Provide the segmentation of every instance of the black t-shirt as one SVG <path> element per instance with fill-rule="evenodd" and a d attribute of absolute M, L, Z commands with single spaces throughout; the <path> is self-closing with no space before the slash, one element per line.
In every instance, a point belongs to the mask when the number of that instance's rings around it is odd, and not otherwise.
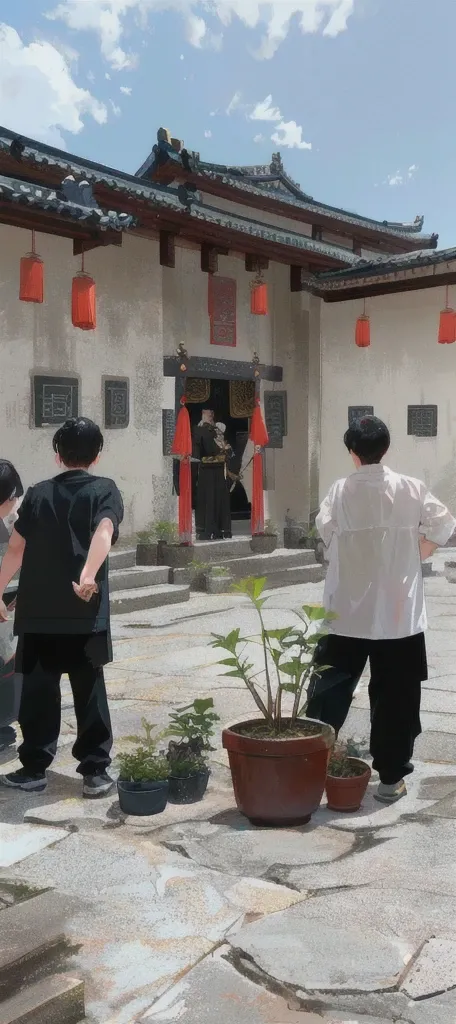
<path fill-rule="evenodd" d="M 93 534 L 102 520 L 108 517 L 114 524 L 113 543 L 117 541 L 124 512 L 122 499 L 116 484 L 110 479 L 93 476 L 82 470 L 70 470 L 28 489 L 20 509 L 15 529 L 26 541 L 19 582 L 14 629 L 16 635 L 27 633 L 66 634 L 86 634 L 103 632 L 109 629 L 108 560 L 104 563 L 96 577 L 100 592 L 89 602 L 83 602 L 73 591 L 72 582 L 78 582 L 85 563 Z"/>

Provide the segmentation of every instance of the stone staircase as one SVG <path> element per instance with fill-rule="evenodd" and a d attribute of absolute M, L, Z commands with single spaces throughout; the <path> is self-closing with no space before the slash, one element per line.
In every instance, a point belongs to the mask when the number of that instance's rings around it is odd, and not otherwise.
<path fill-rule="evenodd" d="M 71 951 L 64 933 L 67 908 L 64 900 L 52 891 L 24 893 L 23 887 L 0 878 L 0 1024 L 82 1024 L 85 1018 L 84 995 L 84 982 L 66 972 L 66 961 Z"/>
<path fill-rule="evenodd" d="M 132 548 L 113 552 L 110 561 L 111 613 L 119 614 L 161 607 L 165 605 L 181 603 L 189 600 L 191 590 L 202 591 L 204 571 L 210 564 L 224 567 L 236 580 L 249 576 L 266 577 L 268 589 L 286 586 L 320 581 L 324 578 L 325 568 L 315 561 L 315 552 L 303 548 L 295 549 L 278 549 L 271 554 L 252 554 L 249 537 L 236 537 L 231 540 L 210 542 L 196 542 L 194 549 L 194 556 L 190 583 L 188 568 L 172 568 L 165 566 L 136 566 L 136 550 Z"/>

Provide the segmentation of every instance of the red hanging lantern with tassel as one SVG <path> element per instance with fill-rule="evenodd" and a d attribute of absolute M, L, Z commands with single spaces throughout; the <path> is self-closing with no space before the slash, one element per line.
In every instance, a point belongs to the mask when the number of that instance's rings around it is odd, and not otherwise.
<path fill-rule="evenodd" d="M 364 299 L 364 305 L 363 314 L 357 318 L 355 333 L 355 342 L 357 347 L 361 348 L 365 348 L 369 347 L 371 342 L 370 331 L 370 319 L 366 312 L 366 304 Z"/>
<path fill-rule="evenodd" d="M 191 469 L 192 440 L 190 418 L 186 403 L 185 396 L 181 400 L 181 408 L 178 414 L 171 453 L 180 459 L 179 476 L 179 497 L 178 501 L 179 533 L 180 544 L 190 545 L 192 541 L 192 492 Z"/>
<path fill-rule="evenodd" d="M 32 230 L 32 251 L 20 259 L 20 280 L 19 297 L 21 301 L 37 303 L 41 304 L 44 300 L 44 267 L 43 262 L 39 256 L 35 253 L 35 232 Z"/>
<path fill-rule="evenodd" d="M 73 326 L 86 331 L 96 329 L 96 292 L 94 279 L 89 275 L 85 273 L 84 266 L 84 253 L 82 257 L 81 271 L 73 277 L 72 286 L 72 320 Z"/>
<path fill-rule="evenodd" d="M 453 344 L 456 340 L 456 316 L 454 311 L 449 305 L 449 290 L 447 284 L 446 289 L 446 299 L 445 308 L 441 310 L 439 321 L 438 344 Z"/>
<path fill-rule="evenodd" d="M 255 315 L 260 315 L 265 316 L 269 314 L 268 301 L 268 292 L 267 285 L 260 276 L 251 284 L 251 313 Z"/>
<path fill-rule="evenodd" d="M 249 438 L 255 446 L 253 461 L 252 500 L 251 509 L 251 530 L 252 536 L 264 534 L 264 496 L 263 473 L 263 458 L 262 449 L 268 444 L 269 436 L 262 415 L 259 398 L 257 398 L 255 408 L 251 422 Z"/>

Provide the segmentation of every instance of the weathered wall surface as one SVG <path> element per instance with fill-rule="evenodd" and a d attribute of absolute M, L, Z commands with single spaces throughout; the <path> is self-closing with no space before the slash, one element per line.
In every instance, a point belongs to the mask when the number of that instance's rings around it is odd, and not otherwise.
<path fill-rule="evenodd" d="M 369 299 L 367 308 L 371 318 L 371 347 L 364 350 L 357 349 L 354 342 L 355 321 L 362 309 L 362 302 L 322 303 L 322 396 L 320 498 L 334 479 L 347 474 L 353 468 L 341 440 L 348 424 L 348 405 L 373 406 L 376 414 L 386 421 L 392 433 L 392 446 L 387 461 L 391 468 L 422 479 L 456 512 L 456 409 L 455 400 L 456 346 L 437 344 L 439 312 L 444 302 L 444 289 L 437 288 Z M 438 406 L 437 436 L 417 438 L 407 434 L 407 406 L 421 404 Z"/>
<path fill-rule="evenodd" d="M 71 278 L 80 266 L 80 259 L 73 257 L 71 241 L 47 235 L 37 235 L 37 248 L 45 262 L 45 301 L 42 306 L 20 302 L 18 298 L 19 259 L 30 247 L 30 232 L 8 227 L 0 226 L 0 312 L 1 358 L 0 451 L 17 465 L 27 485 L 54 473 L 56 468 L 51 443 L 55 427 L 35 428 L 32 424 L 31 382 L 33 374 L 77 376 L 80 383 L 79 411 L 103 424 L 102 375 L 128 377 L 130 382 L 130 424 L 127 429 L 104 430 L 106 446 L 99 471 L 116 479 L 124 495 L 126 511 L 125 529 L 131 533 L 152 518 L 154 507 L 165 499 L 161 485 L 164 472 L 161 443 L 161 413 L 163 390 L 163 362 L 161 277 L 157 243 L 125 236 L 122 248 L 111 247 L 92 250 L 86 257 L 86 270 L 95 277 L 97 289 L 97 329 L 92 332 L 82 332 L 71 325 Z"/>

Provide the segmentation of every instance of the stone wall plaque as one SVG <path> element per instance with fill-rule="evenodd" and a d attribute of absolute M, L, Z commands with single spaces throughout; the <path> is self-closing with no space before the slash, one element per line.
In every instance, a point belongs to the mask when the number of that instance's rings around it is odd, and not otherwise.
<path fill-rule="evenodd" d="M 185 396 L 188 403 L 200 404 L 209 401 L 210 397 L 211 385 L 210 379 L 186 377 Z"/>
<path fill-rule="evenodd" d="M 59 425 L 72 417 L 77 417 L 79 413 L 79 380 L 73 377 L 47 376 L 38 375 L 33 377 L 32 386 L 33 407 L 34 413 L 34 427 L 41 427 Z"/>
<path fill-rule="evenodd" d="M 162 447 L 163 455 L 167 456 L 171 455 L 171 450 L 174 438 L 175 426 L 175 413 L 174 409 L 162 409 Z"/>
<path fill-rule="evenodd" d="M 242 419 L 250 418 L 253 414 L 255 406 L 255 399 L 256 385 L 254 380 L 250 381 L 244 381 L 229 381 L 230 408 L 230 413 L 233 418 Z"/>
<path fill-rule="evenodd" d="M 374 415 L 374 406 L 348 406 L 348 426 L 351 427 L 357 422 L 364 417 Z"/>
<path fill-rule="evenodd" d="M 109 378 L 104 379 L 104 417 L 105 427 L 109 429 L 120 429 L 127 428 L 129 424 L 129 383 L 127 379 Z"/>
<path fill-rule="evenodd" d="M 437 436 L 438 417 L 438 409 L 437 405 L 410 405 L 408 408 L 408 424 L 407 429 L 408 435 L 418 437 L 433 437 Z"/>
<path fill-rule="evenodd" d="M 283 439 L 287 434 L 287 395 L 286 391 L 272 391 L 264 393 L 265 417 L 266 425 L 269 436 L 269 448 L 283 448 Z"/>

